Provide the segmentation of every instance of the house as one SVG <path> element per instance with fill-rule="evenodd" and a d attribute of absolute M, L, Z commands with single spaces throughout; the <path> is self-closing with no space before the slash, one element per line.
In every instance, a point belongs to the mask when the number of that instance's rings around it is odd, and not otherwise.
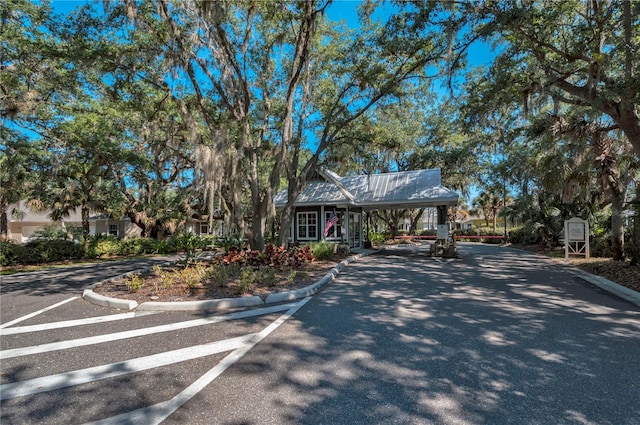
<path fill-rule="evenodd" d="M 465 219 L 458 222 L 458 227 L 461 229 L 468 229 L 476 227 L 487 227 L 487 221 L 485 218 L 474 215 L 468 217 Z"/>
<path fill-rule="evenodd" d="M 7 238 L 18 243 L 25 243 L 34 237 L 39 230 L 49 226 L 59 226 L 69 232 L 73 232 L 73 228 L 82 228 L 82 222 L 80 210 L 75 210 L 71 211 L 70 215 L 59 221 L 55 221 L 50 218 L 50 211 L 33 212 L 23 200 L 18 203 L 8 205 L 7 210 L 8 227 Z M 132 237 L 140 235 L 140 229 L 136 226 L 127 218 L 116 220 L 110 219 L 106 216 L 102 215 L 92 215 L 90 218 L 90 235 L 111 235 L 120 238 Z"/>
<path fill-rule="evenodd" d="M 139 237 L 141 234 L 141 228 L 132 223 L 130 219 L 126 217 L 121 219 L 115 220 L 106 215 L 92 215 L 89 220 L 90 224 L 90 235 L 103 235 L 114 236 L 120 239 L 124 239 L 134 237 Z"/>
<path fill-rule="evenodd" d="M 348 244 L 350 248 L 361 248 L 363 244 L 363 213 L 374 210 L 431 207 L 439 209 L 439 217 L 445 220 L 441 224 L 446 223 L 446 207 L 458 205 L 458 193 L 442 187 L 440 169 L 431 169 L 346 177 L 342 177 L 329 170 L 321 168 L 309 181 L 294 203 L 294 212 L 290 232 L 292 241 L 307 242 L 324 240 Z M 285 207 L 287 200 L 287 191 L 283 190 L 273 198 L 276 209 Z M 339 218 L 337 223 L 329 229 L 325 236 L 324 230 L 334 211 Z"/>

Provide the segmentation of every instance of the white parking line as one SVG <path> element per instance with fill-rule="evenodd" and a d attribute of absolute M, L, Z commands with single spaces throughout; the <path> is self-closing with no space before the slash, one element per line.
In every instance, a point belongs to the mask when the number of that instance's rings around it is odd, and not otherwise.
<path fill-rule="evenodd" d="M 0 325 L 0 329 L 8 327 L 14 324 L 28 319 L 47 311 L 74 300 L 81 297 L 75 296 L 71 298 L 60 302 L 45 308 L 29 314 L 21 317 L 12 321 Z"/>
<path fill-rule="evenodd" d="M 142 371 L 211 355 L 236 349 L 248 343 L 257 334 L 250 334 L 243 336 L 196 346 L 189 347 L 115 363 L 74 371 L 12 383 L 0 385 L 0 400 L 4 400 L 73 386 Z"/>
<path fill-rule="evenodd" d="M 0 351 L 0 360 L 22 356 L 37 354 L 114 341 L 176 330 L 184 329 L 194 327 L 231 320 L 263 315 L 286 310 L 297 304 L 288 303 L 286 304 L 239 312 L 221 316 L 214 316 L 206 318 L 174 323 L 152 327 L 89 337 L 51 343 L 34 346 L 11 349 Z"/>
<path fill-rule="evenodd" d="M 11 328 L 0 330 L 0 335 L 4 336 L 9 335 L 34 332 L 71 327 L 101 323 L 138 317 L 153 314 L 157 314 L 158 312 L 151 311 L 147 312 L 131 312 L 80 319 L 48 323 L 43 324 L 18 327 Z"/>
<path fill-rule="evenodd" d="M 142 424 L 146 425 L 159 424 L 219 376 L 228 368 L 237 362 L 258 343 L 276 329 L 294 314 L 312 298 L 307 297 L 296 304 L 284 314 L 260 332 L 254 335 L 247 343 L 236 349 L 228 355 L 219 363 L 173 398 L 160 403 L 108 418 L 86 424 L 84 425 L 114 425 L 126 423 L 127 424 Z"/>

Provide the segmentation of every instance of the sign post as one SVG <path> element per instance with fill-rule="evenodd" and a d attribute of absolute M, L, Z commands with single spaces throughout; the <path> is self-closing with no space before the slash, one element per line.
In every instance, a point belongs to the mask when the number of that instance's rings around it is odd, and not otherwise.
<path fill-rule="evenodd" d="M 590 258 L 589 243 L 589 228 L 588 221 L 575 217 L 565 221 L 564 226 L 565 254 L 565 258 L 569 258 L 570 255 L 576 255 L 585 256 L 587 260 Z"/>

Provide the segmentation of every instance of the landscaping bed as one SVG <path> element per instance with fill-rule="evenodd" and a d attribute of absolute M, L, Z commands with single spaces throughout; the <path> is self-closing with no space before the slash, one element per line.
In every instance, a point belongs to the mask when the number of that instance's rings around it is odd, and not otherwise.
<path fill-rule="evenodd" d="M 127 284 L 128 279 L 120 279 L 108 282 L 94 288 L 94 292 L 104 296 L 135 301 L 139 303 L 150 301 L 161 301 L 168 302 L 206 300 L 258 295 L 264 297 L 272 293 L 294 290 L 305 287 L 317 282 L 342 260 L 337 258 L 333 260 L 314 261 L 300 266 L 292 277 L 291 271 L 276 271 L 271 281 L 271 276 L 244 289 L 239 276 L 230 279 L 224 286 L 215 282 L 211 278 L 192 284 L 184 280 L 176 280 L 167 285 L 167 279 L 160 276 L 151 271 L 144 276 L 144 285 L 133 291 Z M 168 273 L 180 270 L 180 268 L 173 268 L 164 270 Z"/>
<path fill-rule="evenodd" d="M 345 257 L 337 255 L 323 256 L 324 260 L 316 260 L 308 246 L 286 249 L 269 245 L 264 252 L 246 250 L 232 249 L 227 253 L 205 261 L 192 261 L 170 267 L 155 266 L 152 270 L 106 282 L 94 288 L 94 292 L 104 296 L 135 301 L 139 303 L 150 301 L 170 302 L 228 298 L 248 296 L 259 296 L 264 298 L 272 293 L 295 290 L 314 284 L 323 277 Z"/>
<path fill-rule="evenodd" d="M 536 245 L 517 246 L 513 245 L 515 247 L 551 257 L 556 258 L 568 264 L 572 265 L 590 273 L 607 279 L 618 284 L 639 292 L 640 292 L 640 267 L 636 266 L 631 266 L 629 261 L 615 261 L 610 258 L 591 257 L 588 260 L 582 257 L 573 256 L 567 259 L 564 258 L 564 248 L 560 247 L 550 250 L 545 250 Z"/>

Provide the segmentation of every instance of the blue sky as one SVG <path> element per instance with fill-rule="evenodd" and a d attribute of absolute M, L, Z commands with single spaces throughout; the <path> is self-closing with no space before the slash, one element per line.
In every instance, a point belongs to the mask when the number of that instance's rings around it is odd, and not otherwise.
<path fill-rule="evenodd" d="M 328 19 L 338 22 L 343 20 L 349 27 L 358 27 L 358 21 L 357 8 L 363 2 L 356 0 L 334 0 L 328 7 L 326 11 Z M 469 48 L 468 52 L 469 66 L 474 67 L 481 65 L 488 65 L 493 59 L 495 55 L 490 46 L 484 43 L 476 42 Z M 101 3 L 94 0 L 53 0 L 52 3 L 55 13 L 68 14 L 74 9 L 87 3 L 94 3 L 101 7 Z M 391 3 L 387 2 L 377 11 L 373 14 L 373 19 L 379 18 L 384 19 L 388 14 L 393 12 L 394 7 Z M 441 87 L 433 87 L 437 91 L 441 91 L 442 96 L 446 96 L 446 89 L 442 83 Z M 472 189 L 472 197 L 477 191 Z M 460 84 L 463 80 L 458 81 Z"/>
<path fill-rule="evenodd" d="M 350 26 L 358 26 L 357 7 L 363 2 L 358 0 L 334 0 L 328 7 L 326 11 L 328 18 L 337 22 L 343 20 Z M 476 42 L 471 47 L 468 52 L 470 65 L 475 66 L 489 64 L 493 59 L 495 55 L 490 46 L 484 43 Z M 56 13 L 68 14 L 74 9 L 86 3 L 96 3 L 96 0 L 52 0 L 52 4 Z M 383 17 L 387 14 L 392 12 L 394 7 L 391 3 L 387 2 L 374 14 L 374 19 L 377 17 Z"/>

